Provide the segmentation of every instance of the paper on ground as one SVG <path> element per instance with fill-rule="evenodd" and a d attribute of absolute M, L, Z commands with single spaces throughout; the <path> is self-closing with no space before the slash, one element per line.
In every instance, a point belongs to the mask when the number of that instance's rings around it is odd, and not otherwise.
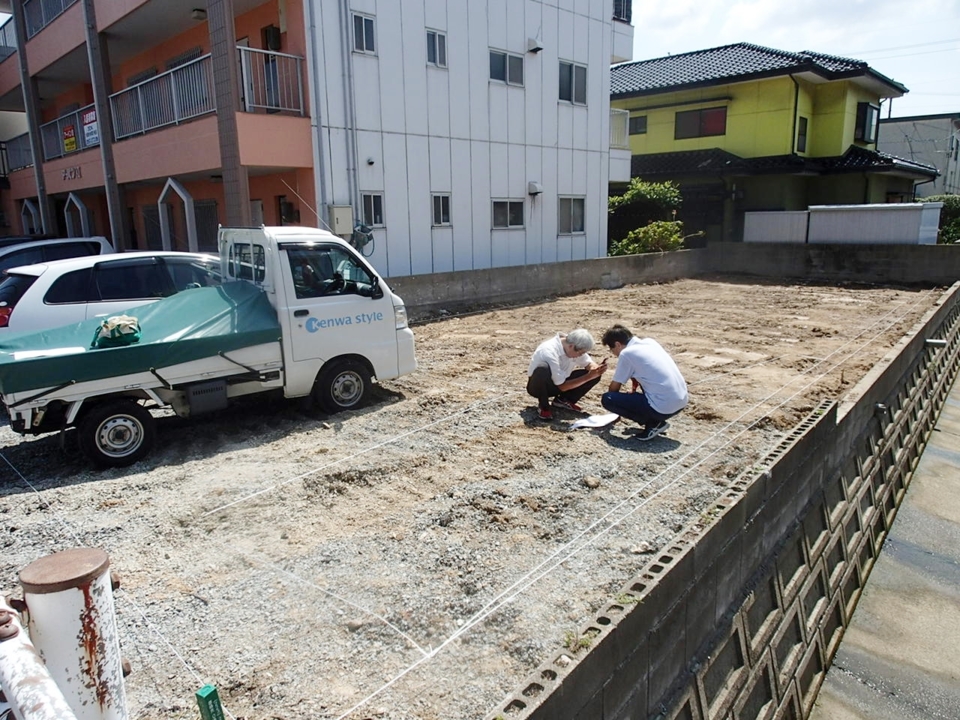
<path fill-rule="evenodd" d="M 608 414 L 594 415 L 578 420 L 571 424 L 570 428 L 572 429 L 604 427 L 616 421 L 620 416 L 614 413 L 606 413 Z"/>

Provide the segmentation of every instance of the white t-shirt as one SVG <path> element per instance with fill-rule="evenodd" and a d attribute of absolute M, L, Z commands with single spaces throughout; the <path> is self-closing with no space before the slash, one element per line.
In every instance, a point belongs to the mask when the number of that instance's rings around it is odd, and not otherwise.
<path fill-rule="evenodd" d="M 612 380 L 622 385 L 632 378 L 637 379 L 652 408 L 658 412 L 667 415 L 679 412 L 685 407 L 688 401 L 688 393 L 686 384 L 675 362 L 659 343 L 649 338 L 640 339 L 633 337 L 620 353 Z"/>
<path fill-rule="evenodd" d="M 553 384 L 559 386 L 568 379 L 572 372 L 578 368 L 586 368 L 592 363 L 592 359 L 587 353 L 575 358 L 571 358 L 566 355 L 563 348 L 562 340 L 566 338 L 565 334 L 558 333 L 556 336 L 545 341 L 538 346 L 533 355 L 528 370 L 528 376 L 532 376 L 537 367 L 549 367 Z"/>

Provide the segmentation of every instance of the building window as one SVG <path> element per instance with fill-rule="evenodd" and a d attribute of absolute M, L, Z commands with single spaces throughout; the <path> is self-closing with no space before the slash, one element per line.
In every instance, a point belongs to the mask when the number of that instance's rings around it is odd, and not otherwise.
<path fill-rule="evenodd" d="M 808 119 L 805 117 L 799 117 L 798 121 L 797 142 L 797 152 L 806 152 L 808 128 Z"/>
<path fill-rule="evenodd" d="M 569 101 L 578 104 L 586 104 L 586 89 L 587 71 L 586 67 L 566 62 L 560 60 L 559 67 L 559 99 Z"/>
<path fill-rule="evenodd" d="M 585 199 L 582 197 L 560 197 L 558 204 L 558 234 L 571 234 L 584 232 L 584 217 Z"/>
<path fill-rule="evenodd" d="M 632 0 L 614 0 L 613 20 L 629 23 L 631 22 L 632 12 Z"/>
<path fill-rule="evenodd" d="M 426 34 L 427 36 L 427 63 L 439 67 L 447 67 L 446 50 L 446 37 L 444 33 L 428 30 Z"/>
<path fill-rule="evenodd" d="M 450 226 L 450 194 L 435 194 L 432 196 L 433 206 L 433 226 Z"/>
<path fill-rule="evenodd" d="M 362 203 L 362 223 L 371 227 L 380 227 L 384 226 L 383 206 L 383 195 L 378 193 L 365 193 L 361 195 Z"/>
<path fill-rule="evenodd" d="M 857 117 L 855 131 L 855 139 L 865 143 L 872 143 L 876 142 L 877 132 L 877 127 L 879 116 L 879 106 L 864 102 L 857 103 Z"/>
<path fill-rule="evenodd" d="M 677 112 L 675 116 L 675 139 L 680 139 L 724 135 L 726 120 L 726 107 L 718 107 L 689 111 Z"/>
<path fill-rule="evenodd" d="M 524 82 L 523 73 L 523 57 L 518 55 L 514 55 L 498 51 L 491 50 L 489 54 L 490 58 L 490 78 L 513 85 L 523 86 Z"/>
<path fill-rule="evenodd" d="M 374 18 L 356 14 L 353 16 L 354 26 L 354 49 L 358 52 L 373 54 L 375 53 L 375 43 Z"/>
<path fill-rule="evenodd" d="M 647 116 L 629 117 L 629 134 L 631 135 L 646 134 L 647 130 Z"/>
<path fill-rule="evenodd" d="M 493 228 L 515 228 L 524 226 L 524 202 L 521 200 L 517 201 L 509 200 L 495 200 L 493 203 Z"/>

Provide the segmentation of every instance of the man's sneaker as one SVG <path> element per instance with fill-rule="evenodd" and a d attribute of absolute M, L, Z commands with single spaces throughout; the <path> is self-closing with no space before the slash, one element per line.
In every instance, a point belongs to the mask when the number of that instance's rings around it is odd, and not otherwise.
<path fill-rule="evenodd" d="M 553 402 L 553 407 L 567 410 L 578 413 L 583 413 L 583 408 L 577 404 L 557 397 Z"/>
<path fill-rule="evenodd" d="M 655 425 L 644 428 L 635 436 L 638 441 L 649 441 L 665 433 L 670 424 L 665 421 L 661 421 Z"/>
<path fill-rule="evenodd" d="M 549 408 L 540 407 L 538 410 L 538 416 L 541 420 L 550 421 L 553 419 L 553 411 Z"/>

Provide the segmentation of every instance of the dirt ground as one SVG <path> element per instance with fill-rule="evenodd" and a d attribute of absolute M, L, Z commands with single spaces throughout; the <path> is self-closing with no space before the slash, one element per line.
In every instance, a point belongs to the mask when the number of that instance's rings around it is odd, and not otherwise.
<path fill-rule="evenodd" d="M 707 507 L 736 476 L 761 457 L 822 398 L 842 398 L 940 298 L 941 290 L 803 284 L 781 285 L 728 276 L 597 291 L 530 305 L 448 317 L 415 326 L 419 372 L 379 386 L 369 408 L 334 416 L 306 410 L 294 401 L 251 399 L 219 414 L 186 421 L 167 415 L 160 420 L 158 448 L 144 461 L 124 470 L 93 472 L 74 451 L 61 452 L 56 436 L 22 440 L 5 427 L 0 433 L 1 592 L 14 593 L 19 569 L 45 554 L 76 546 L 103 546 L 122 580 L 116 598 L 123 654 L 134 667 L 126 686 L 130 718 L 197 718 L 194 692 L 208 682 L 217 686 L 229 718 L 443 719 L 483 717 L 542 662 L 556 656 L 643 565 Z M 691 402 L 663 438 L 639 444 L 624 421 L 603 430 L 568 430 L 575 415 L 559 412 L 553 424 L 539 421 L 523 389 L 529 356 L 539 342 L 557 331 L 583 326 L 597 335 L 617 321 L 658 340 L 674 355 L 690 386 Z M 597 389 L 584 399 L 587 411 L 601 413 Z"/>

